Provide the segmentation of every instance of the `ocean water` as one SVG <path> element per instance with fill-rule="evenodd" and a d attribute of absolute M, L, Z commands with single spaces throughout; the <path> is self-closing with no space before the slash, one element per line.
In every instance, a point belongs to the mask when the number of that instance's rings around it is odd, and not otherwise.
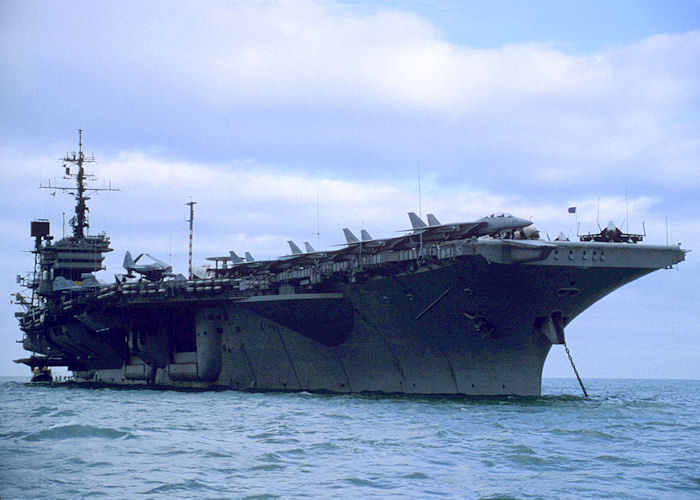
<path fill-rule="evenodd" d="M 20 378 L 0 378 L 0 498 L 295 498 L 359 498 L 700 498 L 700 381 L 586 380 L 590 398 L 583 398 L 575 379 L 545 379 L 542 398 L 469 398 L 291 393 L 187 392 L 104 388 L 92 389 L 67 385 L 32 385 Z"/>

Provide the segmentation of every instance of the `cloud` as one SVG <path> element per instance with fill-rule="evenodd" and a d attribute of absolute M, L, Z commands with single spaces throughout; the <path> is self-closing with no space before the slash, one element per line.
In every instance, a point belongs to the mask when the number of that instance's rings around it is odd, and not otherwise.
<path fill-rule="evenodd" d="M 133 3 L 122 4 L 12 5 L 4 25 L 6 50 L 2 58 L 13 78 L 2 85 L 14 121 L 40 120 L 59 124 L 72 112 L 90 124 L 101 116 L 94 134 L 108 142 L 111 132 L 127 139 L 134 150 L 156 149 L 171 157 L 211 160 L 251 158 L 266 164 L 283 164 L 287 170 L 330 170 L 340 178 L 397 176 L 420 160 L 443 183 L 465 182 L 487 186 L 496 180 L 506 185 L 562 186 L 585 182 L 612 183 L 622 174 L 633 182 L 653 182 L 672 189 L 698 187 L 699 117 L 687 111 L 699 105 L 700 73 L 695 63 L 700 57 L 700 31 L 654 36 L 630 45 L 589 54 L 570 54 L 553 44 L 527 43 L 477 49 L 445 41 L 424 18 L 392 8 L 364 11 L 332 2 L 289 2 Z M 79 30 L 66 29 L 57 20 L 66 17 L 83 27 Z M 22 103 L 31 113 L 14 109 Z"/>
<path fill-rule="evenodd" d="M 12 78 L 2 80 L 8 145 L 16 132 L 43 142 L 28 161 L 50 172 L 52 152 L 65 150 L 66 129 L 87 128 L 88 145 L 101 153 L 100 176 L 123 188 L 116 200 L 94 196 L 93 225 L 112 226 L 124 215 L 110 211 L 109 203 L 141 207 L 128 217 L 151 234 L 165 223 L 179 232 L 190 195 L 199 201 L 196 220 L 204 226 L 210 218 L 235 238 L 265 238 L 266 246 L 284 234 L 316 234 L 316 217 L 330 228 L 364 224 L 385 234 L 405 225 L 405 211 L 416 210 L 418 169 L 423 175 L 423 206 L 445 220 L 473 219 L 499 209 L 534 217 L 549 229 L 561 225 L 556 215 L 577 199 L 582 223 L 596 229 L 590 204 L 601 194 L 601 218 L 619 223 L 626 217 L 620 194 L 630 187 L 629 207 L 634 215 L 669 208 L 698 189 L 699 117 L 688 110 L 699 104 L 700 72 L 693 63 L 700 55 L 700 31 L 656 35 L 629 45 L 587 54 L 573 54 L 552 43 L 518 43 L 489 48 L 468 47 L 445 40 L 425 18 L 394 8 L 360 9 L 332 2 L 266 2 L 151 3 L 40 5 L 22 2 L 9 4 L 3 17 L 3 62 Z M 81 30 L 67 29 L 60 19 L 71 19 Z M 24 207 L 37 206 L 35 198 L 16 201 Z M 47 122 L 52 129 L 63 128 L 59 147 L 55 130 L 46 133 Z M 28 143 L 12 154 L 24 154 L 34 146 Z"/>

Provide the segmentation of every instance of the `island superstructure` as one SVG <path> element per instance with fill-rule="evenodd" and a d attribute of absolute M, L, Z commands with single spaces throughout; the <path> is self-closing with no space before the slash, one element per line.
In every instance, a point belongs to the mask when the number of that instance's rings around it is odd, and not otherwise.
<path fill-rule="evenodd" d="M 161 264 L 143 265 L 127 254 L 124 265 L 128 274 L 112 283 L 100 283 L 93 274 L 102 269 L 104 254 L 112 250 L 106 234 L 88 235 L 85 216 L 88 187 L 81 139 L 79 152 L 63 159 L 77 166 L 77 172 L 65 171 L 77 184 L 68 189 L 76 198 L 73 234 L 54 243 L 47 220 L 32 222 L 31 234 L 35 239 L 35 271 L 24 282 L 28 290 L 14 295 L 24 309 L 17 313 L 24 348 L 33 355 L 19 361 L 41 372 L 52 366 L 67 366 L 77 382 L 179 388 L 227 387 L 240 390 L 492 395 L 540 395 L 542 367 L 552 345 L 565 343 L 565 327 L 585 309 L 615 289 L 657 269 L 667 268 L 684 260 L 685 252 L 677 245 L 646 245 L 636 235 L 603 232 L 587 241 L 542 241 L 527 220 L 500 213 L 467 223 L 442 224 L 430 214 L 427 224 L 415 214 L 410 214 L 413 229 L 400 236 L 375 240 L 364 231 L 359 239 L 346 229 L 346 245 L 336 250 L 316 251 L 307 244 L 306 253 L 292 245 L 293 254 L 266 262 L 240 258 L 232 251 L 226 257 L 211 257 L 216 264 L 204 274 L 187 279 Z"/>

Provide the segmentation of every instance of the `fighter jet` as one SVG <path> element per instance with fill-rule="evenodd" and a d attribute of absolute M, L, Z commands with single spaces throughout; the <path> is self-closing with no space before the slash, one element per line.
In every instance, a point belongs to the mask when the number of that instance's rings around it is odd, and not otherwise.
<path fill-rule="evenodd" d="M 413 212 L 408 213 L 412 228 L 411 232 L 415 235 L 420 235 L 424 242 L 441 241 L 449 239 L 464 238 L 472 236 L 472 231 L 481 226 L 480 221 L 472 222 L 452 223 L 448 224 L 441 224 L 437 218 L 432 214 L 428 214 L 428 218 L 429 224 L 426 224 L 418 215 Z"/>
<path fill-rule="evenodd" d="M 412 225 L 414 234 L 421 234 L 424 241 L 436 241 L 449 239 L 475 237 L 505 233 L 512 233 L 517 230 L 532 225 L 530 220 L 515 217 L 506 213 L 495 213 L 472 222 L 467 222 L 440 224 L 437 218 L 432 214 L 428 214 L 429 226 L 416 214 L 410 211 L 409 215 Z"/>
<path fill-rule="evenodd" d="M 209 257 L 208 260 L 231 262 L 231 266 L 216 270 L 218 274 L 224 273 L 228 270 L 232 270 L 239 275 L 253 274 L 254 272 L 271 271 L 275 272 L 289 268 L 301 261 L 305 261 L 313 257 L 321 256 L 322 252 L 316 252 L 313 254 L 303 252 L 293 241 L 287 240 L 293 254 L 279 257 L 276 259 L 256 260 L 249 252 L 245 251 L 245 259 L 241 258 L 234 252 L 230 250 L 230 257 Z M 307 247 L 311 246 L 306 243 Z"/>
<path fill-rule="evenodd" d="M 519 218 L 507 213 L 495 213 L 475 221 L 480 225 L 472 230 L 473 235 L 478 236 L 492 235 L 498 233 L 510 232 L 530 226 L 533 222 L 527 219 Z"/>
<path fill-rule="evenodd" d="M 408 239 L 405 236 L 392 238 L 377 239 L 373 238 L 366 230 L 362 229 L 361 232 L 361 239 L 358 239 L 352 231 L 348 228 L 342 228 L 346 239 L 346 249 L 361 249 L 375 251 L 381 249 L 391 249 L 404 242 Z M 351 252 L 341 251 L 339 256 L 341 256 Z"/>
<path fill-rule="evenodd" d="M 175 275 L 172 271 L 172 267 L 160 260 L 147 253 L 140 254 L 136 259 L 133 259 L 129 251 L 127 251 L 124 258 L 123 266 L 127 271 L 127 276 L 131 278 L 135 278 L 134 271 L 150 281 L 158 281 L 166 277 L 174 277 Z M 138 262 L 144 255 L 151 259 L 154 262 L 150 264 L 139 264 Z"/>
<path fill-rule="evenodd" d="M 283 256 L 277 259 L 291 265 L 301 265 L 313 263 L 319 259 L 329 257 L 329 252 L 315 250 L 308 241 L 304 241 L 305 251 L 302 251 L 293 241 L 289 240 L 288 243 L 292 252 L 292 256 Z"/>
<path fill-rule="evenodd" d="M 598 233 L 585 235 L 579 235 L 580 242 L 581 241 L 612 242 L 633 243 L 641 242 L 646 235 L 646 231 L 643 222 L 644 234 L 624 233 L 618 228 L 616 226 L 613 221 L 609 221 L 608 225 Z"/>

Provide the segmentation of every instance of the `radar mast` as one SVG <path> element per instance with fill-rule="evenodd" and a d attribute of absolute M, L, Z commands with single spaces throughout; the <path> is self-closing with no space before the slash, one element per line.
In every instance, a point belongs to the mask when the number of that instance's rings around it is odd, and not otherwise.
<path fill-rule="evenodd" d="M 97 178 L 94 175 L 85 173 L 84 163 L 94 163 L 98 160 L 93 155 L 86 157 L 83 151 L 82 138 L 82 129 L 79 129 L 79 150 L 70 154 L 66 154 L 62 161 L 67 162 L 64 164 L 65 172 L 64 179 L 75 179 L 76 183 L 76 187 L 60 186 L 52 186 L 50 182 L 48 186 L 39 186 L 42 188 L 60 190 L 67 192 L 73 195 L 76 199 L 75 216 L 71 218 L 70 223 L 73 229 L 73 237 L 77 239 L 84 239 L 86 235 L 86 231 L 89 227 L 89 223 L 87 219 L 87 213 L 89 209 L 86 202 L 91 198 L 85 194 L 90 192 L 105 191 L 119 191 L 119 188 L 112 188 L 111 185 L 107 188 L 87 188 L 87 180 Z M 68 163 L 77 166 L 77 172 L 69 166 Z"/>

